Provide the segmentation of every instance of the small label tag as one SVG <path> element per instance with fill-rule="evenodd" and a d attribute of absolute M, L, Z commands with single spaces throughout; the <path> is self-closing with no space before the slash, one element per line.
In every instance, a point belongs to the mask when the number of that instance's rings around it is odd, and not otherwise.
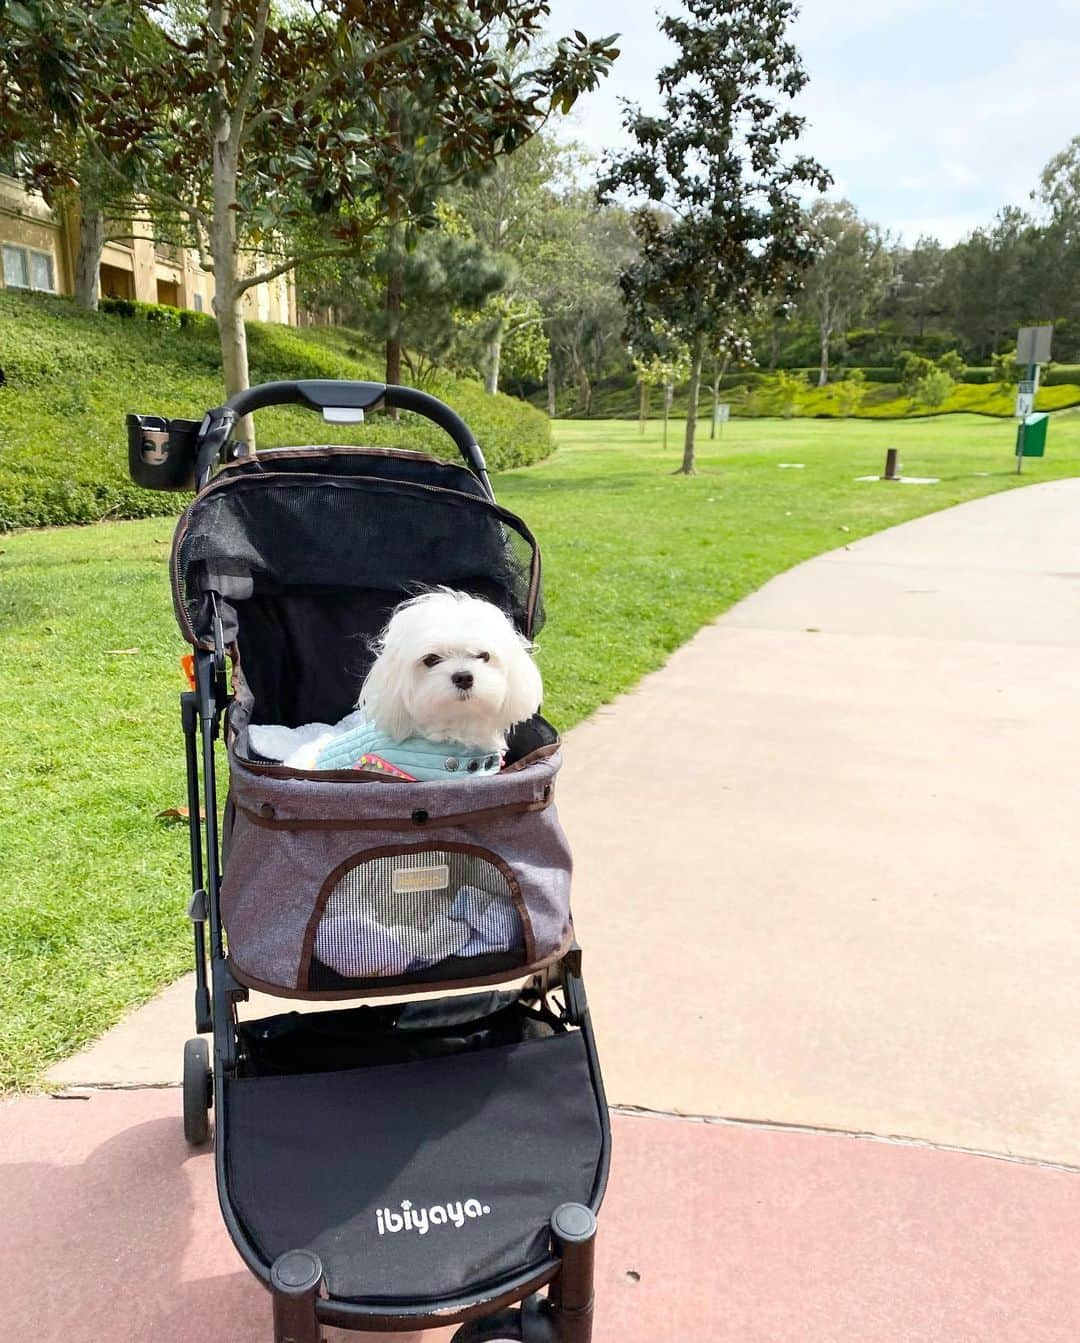
<path fill-rule="evenodd" d="M 392 873 L 392 890 L 395 894 L 423 891 L 433 891 L 447 889 L 450 883 L 449 865 L 445 864 L 430 867 L 398 869 Z"/>

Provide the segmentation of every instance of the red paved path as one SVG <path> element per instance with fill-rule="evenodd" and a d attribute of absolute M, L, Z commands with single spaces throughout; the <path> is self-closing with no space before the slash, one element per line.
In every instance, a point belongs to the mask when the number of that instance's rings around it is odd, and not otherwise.
<path fill-rule="evenodd" d="M 616 1115 L 613 1178 L 601 1219 L 596 1343 L 706 1342 L 715 1343 L 1075 1343 L 1080 1319 L 1080 1176 L 1047 1168 L 845 1137 Z M 269 1343 L 269 1299 L 237 1260 L 217 1209 L 210 1155 L 190 1152 L 183 1142 L 176 1089 L 93 1093 L 86 1101 L 28 1097 L 0 1104 L 0 1251 L 4 1268 L 0 1298 L 3 1339 L 48 1343 Z"/>

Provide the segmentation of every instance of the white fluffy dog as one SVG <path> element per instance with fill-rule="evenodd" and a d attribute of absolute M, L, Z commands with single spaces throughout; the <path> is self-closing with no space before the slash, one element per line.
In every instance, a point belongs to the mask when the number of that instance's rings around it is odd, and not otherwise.
<path fill-rule="evenodd" d="M 299 769 L 363 769 L 415 780 L 443 779 L 463 773 L 492 773 L 500 768 L 510 728 L 536 714 L 542 701 L 542 682 L 528 643 L 498 606 L 461 592 L 440 587 L 399 604 L 375 644 L 376 657 L 362 685 L 356 711 L 335 725 L 315 723 L 293 728 L 254 724 L 249 731 L 250 743 L 260 755 Z"/>
<path fill-rule="evenodd" d="M 504 752 L 508 730 L 537 713 L 543 694 L 541 676 L 530 655 L 530 646 L 504 613 L 490 602 L 451 589 L 436 589 L 398 605 L 376 644 L 376 659 L 362 685 L 356 708 L 393 742 L 415 737 L 460 743 L 477 751 Z"/>

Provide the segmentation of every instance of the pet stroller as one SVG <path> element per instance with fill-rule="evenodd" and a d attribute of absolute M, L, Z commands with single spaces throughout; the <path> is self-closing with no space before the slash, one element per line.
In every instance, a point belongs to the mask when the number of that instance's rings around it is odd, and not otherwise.
<path fill-rule="evenodd" d="M 220 1210 L 243 1260 L 271 1292 L 275 1343 L 318 1343 L 324 1327 L 397 1331 L 460 1324 L 455 1339 L 587 1343 L 592 1333 L 593 1237 L 608 1170 L 610 1131 L 569 909 L 570 856 L 554 810 L 559 737 L 540 715 L 514 729 L 502 771 L 425 784 L 351 770 L 306 772 L 261 759 L 247 741 L 251 725 L 335 722 L 350 710 L 370 657 L 367 644 L 399 601 L 422 587 L 446 585 L 496 602 L 530 638 L 542 624 L 539 548 L 525 523 L 496 504 L 481 452 L 464 422 L 444 403 L 413 388 L 317 380 L 265 384 L 239 394 L 200 422 L 129 415 L 129 467 L 138 484 L 196 492 L 176 528 L 170 566 L 176 618 L 192 649 L 193 690 L 180 696 L 187 764 L 198 1036 L 184 1048 L 183 1101 L 186 1139 L 206 1142 L 212 1110 Z M 305 405 L 332 422 L 359 422 L 369 410 L 396 408 L 428 418 L 454 439 L 465 466 L 415 452 L 346 447 L 278 448 L 255 453 L 231 439 L 240 416 L 277 404 Z M 366 1000 L 358 1005 L 240 1020 L 237 1009 L 252 988 L 287 999 Z M 222 737 L 230 781 L 219 828 L 215 741 Z"/>

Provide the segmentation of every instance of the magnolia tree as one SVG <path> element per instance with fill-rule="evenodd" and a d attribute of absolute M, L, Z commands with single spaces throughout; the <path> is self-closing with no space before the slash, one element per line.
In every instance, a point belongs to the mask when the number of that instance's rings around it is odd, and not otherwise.
<path fill-rule="evenodd" d="M 665 16 L 659 27 L 676 48 L 675 59 L 658 73 L 664 111 L 652 116 L 631 105 L 623 122 L 635 145 L 610 160 L 598 186 L 602 200 L 626 194 L 649 203 L 634 217 L 641 259 L 622 275 L 621 285 L 630 310 L 644 313 L 679 335 L 690 351 L 688 410 L 681 472 L 693 473 L 699 390 L 704 359 L 735 320 L 752 312 L 759 295 L 797 288 L 798 276 L 814 257 L 800 201 L 808 188 L 824 189 L 832 179 L 813 158 L 789 153 L 804 124 L 791 110 L 791 101 L 808 81 L 797 53 L 785 33 L 796 8 L 792 0 L 682 0 L 682 14 Z"/>
<path fill-rule="evenodd" d="M 47 0 L 0 0 L 0 158 L 28 190 L 40 193 L 51 207 L 78 216 L 79 237 L 75 261 L 74 291 L 77 304 L 89 310 L 98 307 L 100 259 L 106 241 L 129 239 L 134 228 L 149 221 L 137 194 L 140 165 L 136 154 L 119 155 L 107 165 L 83 126 L 88 64 L 113 75 L 108 99 L 110 120 L 135 144 L 145 143 L 154 130 L 154 118 L 138 104 L 134 74 L 140 67 L 164 64 L 168 45 L 163 32 L 121 0 L 100 0 L 80 5 L 51 3 Z"/>
<path fill-rule="evenodd" d="M 18 85 L 20 49 L 50 45 L 53 83 L 101 170 L 130 182 L 130 164 L 138 165 L 138 189 L 153 208 L 181 220 L 205 270 L 212 272 L 226 386 L 229 395 L 249 385 L 243 297 L 247 290 L 324 256 L 364 250 L 372 234 L 389 220 L 396 227 L 433 220 L 437 191 L 524 144 L 554 109 L 565 110 L 603 75 L 616 54 L 609 40 L 592 42 L 579 33 L 561 39 L 534 61 L 518 57 L 544 34 L 548 0 L 301 0 L 282 6 L 263 0 L 113 0 L 96 7 L 111 18 L 107 41 L 94 23 L 65 26 L 68 0 L 7 0 L 0 8 L 0 46 L 6 50 L 4 76 Z M 147 32 L 167 51 L 167 60 L 145 58 Z M 420 114 L 424 134 L 405 134 Z"/>

